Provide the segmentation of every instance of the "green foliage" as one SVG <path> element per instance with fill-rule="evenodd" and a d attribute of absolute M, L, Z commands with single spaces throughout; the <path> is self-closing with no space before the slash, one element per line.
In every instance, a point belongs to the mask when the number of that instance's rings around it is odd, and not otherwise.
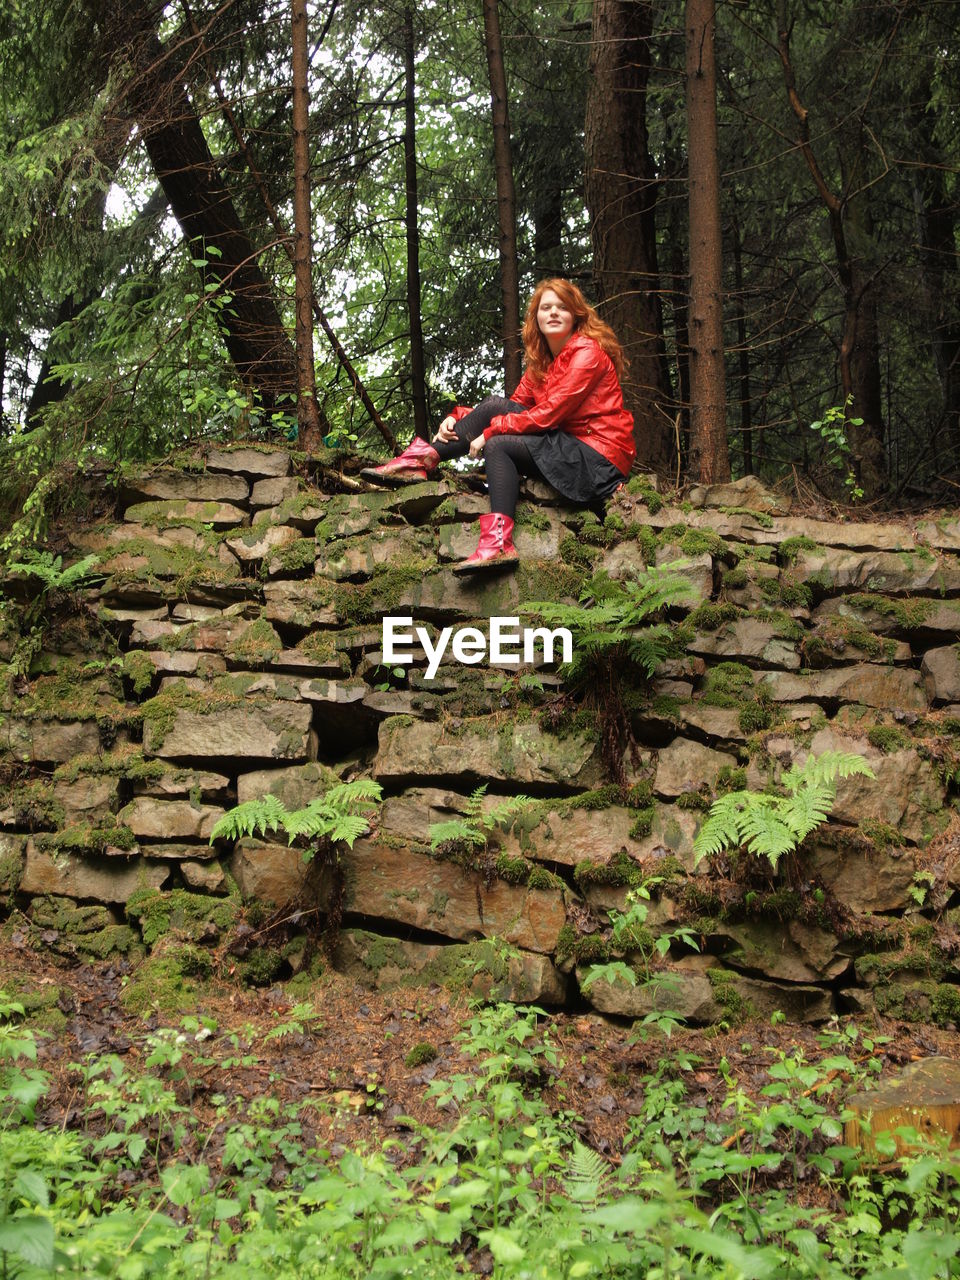
<path fill-rule="evenodd" d="M 638 956 L 644 985 L 657 980 L 652 978 L 650 964 L 653 954 L 665 958 L 674 942 L 679 942 L 698 952 L 699 946 L 691 930 L 681 925 L 673 930 L 659 932 L 655 938 L 646 927 L 652 889 L 662 883 L 661 877 L 648 877 L 627 892 L 626 899 L 627 911 L 622 913 L 615 910 L 609 912 L 612 928 L 610 944 L 612 949 L 621 953 L 631 953 Z M 608 963 L 591 966 L 581 981 L 581 990 L 587 990 L 598 980 L 614 983 L 622 982 L 629 986 L 637 986 L 637 971 L 617 959 Z M 668 1033 L 677 1020 L 672 1014 L 669 1021 L 661 1026 Z"/>
<path fill-rule="evenodd" d="M 599 666 L 628 664 L 638 668 L 648 677 L 653 675 L 667 654 L 672 636 L 671 628 L 664 623 L 650 623 L 670 606 L 693 594 L 692 584 L 678 571 L 684 562 L 676 562 L 656 568 L 650 567 L 641 575 L 619 582 L 603 577 L 594 578 L 582 592 L 578 605 L 568 605 L 547 601 L 531 601 L 523 611 L 552 627 L 565 627 L 571 631 L 573 642 L 573 660 L 560 671 L 574 684 L 591 678 Z"/>
<path fill-rule="evenodd" d="M 65 592 L 78 589 L 89 583 L 100 560 L 96 554 L 87 555 L 64 569 L 61 555 L 54 557 L 50 551 L 25 551 L 20 561 L 8 561 L 6 567 L 7 573 L 19 573 L 39 580 L 41 593 L 45 594 L 56 591 Z"/>
<path fill-rule="evenodd" d="M 380 785 L 365 778 L 353 782 L 337 784 L 300 810 L 290 811 L 277 797 L 270 795 L 235 806 L 219 819 L 210 836 L 210 844 L 219 839 L 234 839 L 281 830 L 287 835 L 290 846 L 299 838 L 311 841 L 305 857 L 312 857 L 321 842 L 346 843 L 349 847 L 369 829 L 369 817 L 381 798 Z"/>
<path fill-rule="evenodd" d="M 795 765 L 781 778 L 785 794 L 779 795 L 739 790 L 728 792 L 713 803 L 709 815 L 694 840 L 695 860 L 730 849 L 746 848 L 748 852 L 767 858 L 775 869 L 783 854 L 794 851 L 806 836 L 826 820 L 835 799 L 837 780 L 854 775 L 876 777 L 862 756 L 850 753 L 826 752 L 818 756 L 809 756 L 801 768 Z"/>
<path fill-rule="evenodd" d="M 748 1094 L 724 1058 L 718 1062 L 719 1111 L 708 1113 L 693 1058 L 681 1048 L 630 1081 L 637 1106 L 615 1160 L 586 1145 L 581 1117 L 558 1106 L 564 1065 L 551 1026 L 541 1011 L 500 1004 L 473 1013 L 458 1039 L 466 1068 L 430 1082 L 423 1100 L 443 1109 L 438 1125 L 405 1117 L 416 1158 L 396 1160 L 396 1138 L 373 1139 L 359 1151 L 318 1143 L 316 1110 L 335 1123 L 337 1095 L 282 1103 L 249 1038 L 199 1014 L 139 1034 L 134 1053 L 90 1053 L 74 1064 L 70 1113 L 36 1123 L 49 1087 L 32 1034 L 17 1024 L 23 1008 L 0 995 L 0 1269 L 13 1280 L 44 1280 L 53 1275 L 114 1276 L 121 1280 L 366 1280 L 370 1276 L 439 1280 L 468 1271 L 475 1244 L 487 1250 L 497 1279 L 668 1276 L 723 1280 L 869 1280 L 882 1274 L 932 1280 L 953 1275 L 960 1245 L 960 1167 L 955 1154 L 914 1133 L 911 1154 L 876 1166 L 842 1144 L 845 1091 L 867 1088 L 880 1072 L 880 1043 L 848 1024 L 825 1029 L 809 1060 L 802 1049 L 759 1052 Z M 243 1098 L 208 1091 L 208 1080 L 240 1071 L 264 1082 L 264 1093 Z M 300 1004 L 267 1035 L 293 1034 L 316 1014 Z M 371 1074 L 362 1085 L 371 1113 L 383 1105 L 381 1082 Z M 873 1135 L 882 1158 L 894 1153 L 893 1135 Z M 188 1102 L 199 1088 L 209 1095 L 202 1108 Z"/>
<path fill-rule="evenodd" d="M 490 835 L 496 827 L 507 824 L 522 813 L 534 801 L 523 795 L 505 799 L 495 805 L 484 808 L 487 785 L 476 787 L 468 799 L 463 817 L 429 825 L 431 849 L 435 851 L 443 845 L 452 842 L 470 847 L 482 853 L 487 852 Z"/>
<path fill-rule="evenodd" d="M 810 429 L 818 434 L 826 447 L 826 462 L 842 479 L 848 498 L 855 503 L 864 498 L 864 490 L 859 481 L 857 472 L 853 463 L 853 452 L 848 438 L 847 427 L 863 427 L 864 419 L 848 416 L 854 398 L 850 395 L 843 406 L 833 406 L 827 409 L 821 418 L 810 423 Z"/>

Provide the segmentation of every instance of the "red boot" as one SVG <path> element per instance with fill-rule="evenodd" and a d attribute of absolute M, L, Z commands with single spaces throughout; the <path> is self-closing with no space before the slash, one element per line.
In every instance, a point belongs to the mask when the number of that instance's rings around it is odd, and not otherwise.
<path fill-rule="evenodd" d="M 512 540 L 514 520 L 500 513 L 491 513 L 480 516 L 481 535 L 477 547 L 472 556 L 453 566 L 454 573 L 465 573 L 514 566 L 518 561 L 518 555 Z"/>
<path fill-rule="evenodd" d="M 429 473 L 436 468 L 440 460 L 438 453 L 428 442 L 419 437 L 414 437 L 411 443 L 400 455 L 380 466 L 365 468 L 360 472 L 360 476 L 378 483 L 392 485 L 401 485 L 426 480 Z"/>

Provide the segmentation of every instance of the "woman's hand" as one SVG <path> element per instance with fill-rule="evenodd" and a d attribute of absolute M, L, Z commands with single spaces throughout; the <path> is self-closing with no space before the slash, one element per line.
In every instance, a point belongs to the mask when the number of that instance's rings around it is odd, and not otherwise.
<path fill-rule="evenodd" d="M 449 443 L 456 439 L 456 420 L 452 415 L 448 415 L 440 424 L 434 438 L 434 442 Z"/>
<path fill-rule="evenodd" d="M 481 432 L 475 439 L 471 441 L 469 448 L 469 456 L 474 459 L 479 458 L 483 452 L 485 444 L 484 436 Z"/>

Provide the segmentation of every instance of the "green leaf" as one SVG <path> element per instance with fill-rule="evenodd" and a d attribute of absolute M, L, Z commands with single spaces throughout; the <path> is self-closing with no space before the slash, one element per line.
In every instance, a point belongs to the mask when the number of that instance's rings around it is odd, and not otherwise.
<path fill-rule="evenodd" d="M 518 1233 L 502 1228 L 498 1228 L 479 1232 L 479 1242 L 489 1248 L 495 1260 L 500 1263 L 519 1262 L 525 1258 L 525 1251 L 518 1241 Z"/>
<path fill-rule="evenodd" d="M 30 1265 L 52 1271 L 54 1263 L 54 1228 L 50 1221 L 36 1215 L 11 1218 L 0 1225 L 0 1253 L 14 1254 Z"/>

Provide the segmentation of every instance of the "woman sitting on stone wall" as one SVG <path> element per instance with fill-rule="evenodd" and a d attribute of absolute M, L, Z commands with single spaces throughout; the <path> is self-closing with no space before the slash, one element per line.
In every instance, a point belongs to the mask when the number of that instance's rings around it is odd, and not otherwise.
<path fill-rule="evenodd" d="M 360 474 L 379 483 L 401 484 L 425 479 L 441 462 L 467 455 L 484 458 L 492 511 L 480 517 L 481 535 L 474 554 L 453 568 L 458 573 L 514 565 L 518 556 L 511 537 L 521 475 L 542 478 L 568 500 L 584 504 L 608 497 L 622 484 L 635 456 L 632 415 L 624 409 L 620 381 L 625 362 L 618 340 L 574 284 L 555 277 L 539 284 L 530 300 L 522 330 L 526 370 L 511 399 L 490 396 L 474 409 L 459 406 L 442 421 L 432 444 L 417 437 L 399 457 Z"/>

